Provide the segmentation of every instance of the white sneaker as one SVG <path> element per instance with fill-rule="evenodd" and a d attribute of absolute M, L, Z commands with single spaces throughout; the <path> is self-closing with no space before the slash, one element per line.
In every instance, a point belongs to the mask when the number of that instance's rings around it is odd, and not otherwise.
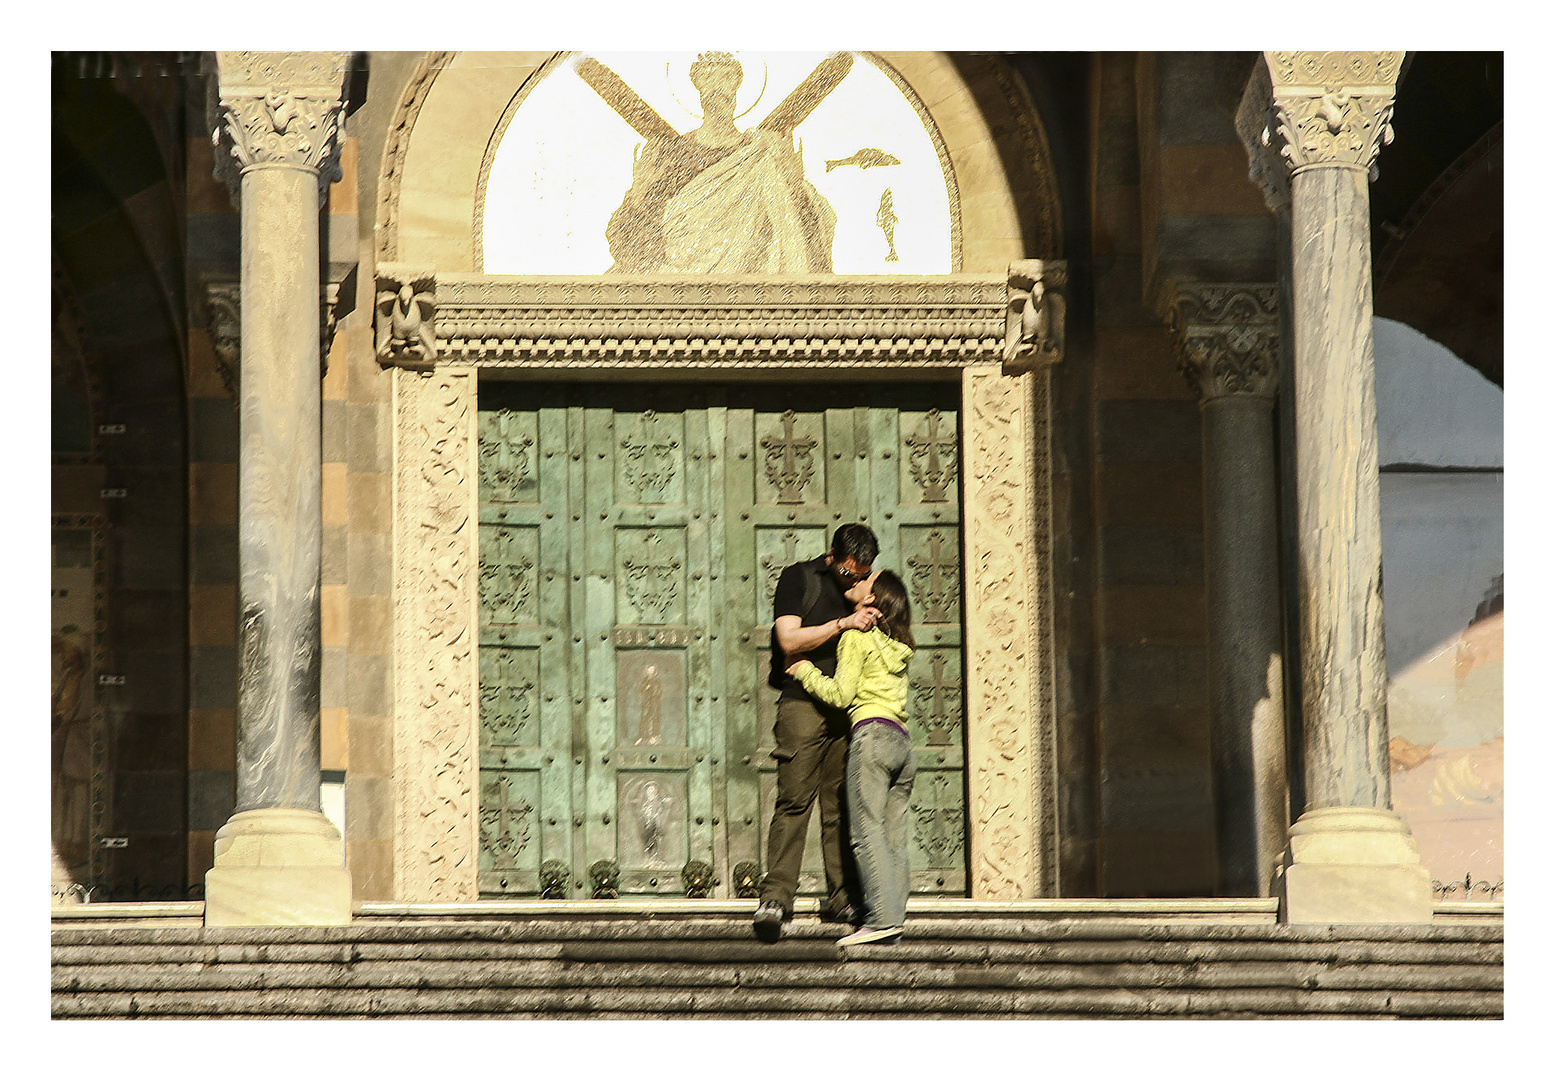
<path fill-rule="evenodd" d="M 903 929 L 901 925 L 882 928 L 864 927 L 844 937 L 838 939 L 837 944 L 842 947 L 848 947 L 873 943 L 882 944 L 896 944 L 902 936 Z"/>

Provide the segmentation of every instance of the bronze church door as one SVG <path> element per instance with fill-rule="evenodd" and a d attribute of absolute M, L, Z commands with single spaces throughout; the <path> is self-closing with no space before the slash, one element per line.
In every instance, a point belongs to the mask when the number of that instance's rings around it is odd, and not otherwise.
<path fill-rule="evenodd" d="M 561 882 L 551 895 L 591 896 L 590 867 L 611 867 L 623 896 L 683 896 L 683 868 L 704 862 L 719 881 L 711 895 L 732 896 L 738 876 L 762 865 L 773 790 L 772 730 L 775 693 L 766 684 L 773 584 L 785 564 L 822 553 L 834 528 L 848 520 L 867 520 L 882 541 L 878 563 L 904 575 L 915 603 L 918 648 L 912 671 L 912 723 L 920 757 L 911 821 L 914 891 L 960 895 L 966 892 L 956 385 L 577 385 L 492 382 L 480 394 L 480 891 L 483 896 L 537 896 L 549 879 Z M 801 891 L 821 893 L 815 814 Z"/>

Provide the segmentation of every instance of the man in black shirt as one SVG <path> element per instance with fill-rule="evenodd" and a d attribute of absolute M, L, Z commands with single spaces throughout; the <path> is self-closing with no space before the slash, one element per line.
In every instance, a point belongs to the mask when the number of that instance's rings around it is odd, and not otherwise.
<path fill-rule="evenodd" d="M 814 800 L 819 803 L 822 850 L 828 898 L 824 917 L 847 922 L 854 916 L 845 874 L 845 833 L 841 820 L 845 757 L 850 727 L 845 713 L 815 701 L 786 670 L 788 658 L 807 657 L 827 676 L 835 675 L 837 638 L 846 628 L 869 629 L 877 615 L 872 608 L 857 612 L 843 594 L 853 583 L 868 576 L 879 547 L 874 533 L 862 524 L 846 524 L 836 531 L 828 554 L 784 568 L 776 584 L 770 684 L 781 691 L 774 730 L 776 745 L 772 753 L 777 761 L 776 805 L 768 836 L 767 866 L 753 929 L 765 941 L 778 940 L 783 922 L 790 918 L 798 885 L 808 822 Z"/>

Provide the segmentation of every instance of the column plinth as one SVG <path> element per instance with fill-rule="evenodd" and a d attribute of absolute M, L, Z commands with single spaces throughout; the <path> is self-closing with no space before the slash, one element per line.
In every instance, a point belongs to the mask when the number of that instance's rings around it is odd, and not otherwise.
<path fill-rule="evenodd" d="M 1293 266 L 1294 378 L 1302 718 L 1306 813 L 1291 828 L 1280 874 L 1280 910 L 1289 922 L 1419 922 L 1432 917 L 1431 884 L 1406 826 L 1390 810 L 1385 658 L 1367 180 L 1380 146 L 1390 140 L 1390 115 L 1402 53 L 1266 53 L 1273 92 L 1273 122 L 1290 175 Z"/>
<path fill-rule="evenodd" d="M 319 288 L 319 194 L 327 176 L 335 174 L 347 57 L 343 54 L 218 54 L 220 100 L 217 139 L 230 153 L 219 157 L 218 173 L 237 168 L 241 217 L 241 345 L 239 367 L 239 643 L 236 813 L 216 835 L 214 866 L 205 879 L 207 925 L 336 925 L 350 920 L 351 890 L 341 834 L 320 810 L 320 670 L 321 438 Z"/>

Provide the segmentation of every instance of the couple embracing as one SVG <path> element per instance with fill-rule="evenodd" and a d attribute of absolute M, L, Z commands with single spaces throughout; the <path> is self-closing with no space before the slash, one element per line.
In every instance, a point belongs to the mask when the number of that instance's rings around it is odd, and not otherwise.
<path fill-rule="evenodd" d="M 768 838 L 768 865 L 753 923 L 762 940 L 777 941 L 793 910 L 811 805 L 818 803 L 827 892 L 824 919 L 858 927 L 838 942 L 842 946 L 895 943 L 901 937 L 909 889 L 907 814 L 915 770 L 914 749 L 906 727 L 909 658 L 913 651 L 910 602 L 903 581 L 890 570 L 871 570 L 879 549 L 875 534 L 862 524 L 839 527 L 825 556 L 785 567 L 776 585 L 770 684 L 780 691 L 775 727 L 776 803 Z M 847 827 L 854 861 L 845 858 L 844 834 Z"/>

